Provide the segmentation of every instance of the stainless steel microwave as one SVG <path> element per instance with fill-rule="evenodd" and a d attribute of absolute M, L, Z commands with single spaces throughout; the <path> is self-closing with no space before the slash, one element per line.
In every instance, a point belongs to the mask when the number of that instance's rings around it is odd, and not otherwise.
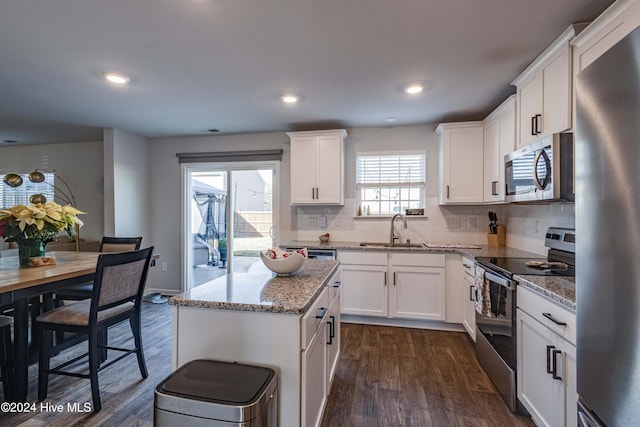
<path fill-rule="evenodd" d="M 505 156 L 506 202 L 529 202 L 574 201 L 573 178 L 573 135 L 569 133 L 551 135 L 524 147 Z"/>

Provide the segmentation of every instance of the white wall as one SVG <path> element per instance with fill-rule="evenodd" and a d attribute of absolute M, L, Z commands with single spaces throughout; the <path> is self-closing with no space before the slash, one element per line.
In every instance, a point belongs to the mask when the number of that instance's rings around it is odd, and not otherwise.
<path fill-rule="evenodd" d="M 1 174 L 14 171 L 29 172 L 37 168 L 55 170 L 56 174 L 67 182 L 77 202 L 77 208 L 86 213 L 80 217 L 85 224 L 80 231 L 81 238 L 85 240 L 100 240 L 103 234 L 104 219 L 103 214 L 103 145 L 101 140 L 92 142 L 10 146 L 0 147 L 0 170 Z"/>
<path fill-rule="evenodd" d="M 105 218 L 105 225 L 104 234 L 112 236 L 143 236 L 143 248 L 153 244 L 151 237 L 149 219 L 151 211 L 149 205 L 149 157 L 148 141 L 144 138 L 116 129 L 104 129 L 104 150 L 105 194 L 104 202 Z"/>

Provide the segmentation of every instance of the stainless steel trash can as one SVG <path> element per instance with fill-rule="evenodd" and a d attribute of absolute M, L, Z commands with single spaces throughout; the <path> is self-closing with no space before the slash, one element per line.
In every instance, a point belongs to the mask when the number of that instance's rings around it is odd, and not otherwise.
<path fill-rule="evenodd" d="M 154 399 L 154 426 L 159 427 L 224 426 L 277 427 L 277 377 L 275 371 L 269 368 L 250 365 L 201 359 L 188 362 L 173 373 L 156 387 Z"/>

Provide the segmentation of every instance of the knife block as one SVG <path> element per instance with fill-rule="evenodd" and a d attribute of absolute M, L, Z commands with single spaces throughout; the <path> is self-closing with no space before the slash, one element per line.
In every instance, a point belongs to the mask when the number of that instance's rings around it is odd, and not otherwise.
<path fill-rule="evenodd" d="M 497 225 L 497 233 L 495 234 L 487 233 L 488 246 L 502 247 L 506 246 L 506 236 L 505 227 L 502 225 Z"/>

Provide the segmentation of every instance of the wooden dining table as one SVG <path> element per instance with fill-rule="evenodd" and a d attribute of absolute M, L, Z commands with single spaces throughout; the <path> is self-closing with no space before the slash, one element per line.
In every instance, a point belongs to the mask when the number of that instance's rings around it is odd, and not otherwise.
<path fill-rule="evenodd" d="M 28 387 L 29 344 L 29 300 L 73 284 L 92 282 L 96 269 L 99 252 L 75 252 L 57 251 L 47 252 L 47 256 L 56 257 L 56 264 L 33 267 L 20 267 L 18 256 L 13 256 L 0 258 L 0 305 L 12 304 L 14 308 L 14 364 L 13 381 L 14 385 L 13 396 L 14 400 L 26 402 Z"/>

